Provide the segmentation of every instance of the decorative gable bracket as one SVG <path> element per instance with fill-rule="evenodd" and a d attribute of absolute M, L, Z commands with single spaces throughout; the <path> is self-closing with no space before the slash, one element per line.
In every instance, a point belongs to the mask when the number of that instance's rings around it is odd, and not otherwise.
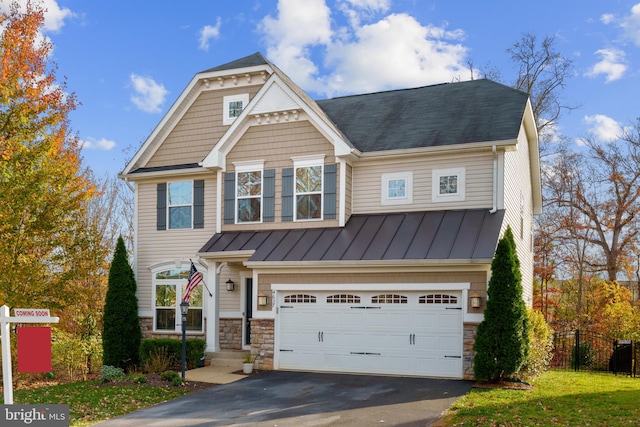
<path fill-rule="evenodd" d="M 290 110 L 292 111 L 274 112 L 275 113 L 256 114 L 254 117 L 258 124 L 266 124 L 271 123 L 272 120 L 277 123 L 282 121 L 287 122 L 291 120 L 295 121 L 298 120 L 299 114 L 298 110 Z"/>

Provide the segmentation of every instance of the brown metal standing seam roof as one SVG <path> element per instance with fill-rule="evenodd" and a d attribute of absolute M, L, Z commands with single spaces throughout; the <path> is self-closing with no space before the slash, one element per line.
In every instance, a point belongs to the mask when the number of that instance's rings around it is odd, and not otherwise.
<path fill-rule="evenodd" d="M 493 258 L 505 212 L 500 210 L 492 214 L 486 209 L 439 211 L 364 215 L 353 215 L 344 227 L 261 231 L 242 231 L 217 233 L 200 249 L 199 253 L 220 253 L 251 250 L 255 251 L 248 261 L 255 262 L 362 261 L 419 260 L 468 260 Z"/>

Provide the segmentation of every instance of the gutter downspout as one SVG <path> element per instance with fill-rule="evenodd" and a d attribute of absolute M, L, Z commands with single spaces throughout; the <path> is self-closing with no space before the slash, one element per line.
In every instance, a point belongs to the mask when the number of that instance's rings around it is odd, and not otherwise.
<path fill-rule="evenodd" d="M 492 145 L 493 161 L 493 201 L 492 199 L 493 206 L 489 212 L 491 214 L 497 213 L 497 195 L 498 191 L 497 166 L 498 166 L 497 161 L 497 154 L 496 145 Z"/>

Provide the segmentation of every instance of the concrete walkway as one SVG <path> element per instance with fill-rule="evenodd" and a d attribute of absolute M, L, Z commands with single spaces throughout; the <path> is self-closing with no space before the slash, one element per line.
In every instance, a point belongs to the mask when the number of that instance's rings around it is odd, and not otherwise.
<path fill-rule="evenodd" d="M 247 375 L 241 374 L 233 374 L 242 368 L 240 366 L 236 367 L 230 366 L 216 366 L 212 365 L 200 368 L 192 369 L 185 372 L 185 377 L 186 381 L 195 381 L 212 383 L 217 384 L 225 384 L 234 382 L 247 377 Z"/>

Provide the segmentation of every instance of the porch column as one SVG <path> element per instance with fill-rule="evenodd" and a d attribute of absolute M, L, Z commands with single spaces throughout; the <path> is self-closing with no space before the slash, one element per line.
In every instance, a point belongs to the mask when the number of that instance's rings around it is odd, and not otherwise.
<path fill-rule="evenodd" d="M 209 277 L 213 276 L 213 286 L 211 290 L 213 296 L 209 298 L 207 323 L 206 336 L 206 352 L 213 352 L 220 351 L 219 328 L 219 310 L 220 276 L 220 270 L 227 264 L 215 262 L 213 266 L 213 271 L 209 270 Z"/>

